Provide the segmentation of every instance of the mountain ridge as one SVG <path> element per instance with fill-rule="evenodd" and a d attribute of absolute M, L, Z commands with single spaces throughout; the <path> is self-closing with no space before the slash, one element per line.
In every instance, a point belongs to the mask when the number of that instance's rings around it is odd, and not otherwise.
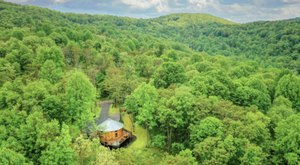
<path fill-rule="evenodd" d="M 299 38 L 300 34 L 300 18 L 277 21 L 262 21 L 243 24 L 233 23 L 227 20 L 207 14 L 189 13 L 171 14 L 155 18 L 147 19 L 141 19 L 108 15 L 97 15 L 83 14 L 65 13 L 54 10 L 30 6 L 25 6 L 4 2 L 0 2 L 0 20 L 2 23 L 0 28 L 7 28 L 26 27 L 31 28 L 33 24 L 38 24 L 38 27 L 46 26 L 48 28 L 47 36 L 52 32 L 49 28 L 65 26 L 70 26 L 70 23 L 79 29 L 83 26 L 93 27 L 92 31 L 99 31 L 102 33 L 108 33 L 107 35 L 112 37 L 112 33 L 117 40 L 117 33 L 125 33 L 130 32 L 131 35 L 139 36 L 144 34 L 148 37 L 166 41 L 178 42 L 189 47 L 193 50 L 200 52 L 205 52 L 211 55 L 241 56 L 260 61 L 269 61 L 280 60 L 275 64 L 282 63 L 285 67 L 292 69 L 296 68 L 300 62 L 299 54 L 300 40 Z M 287 58 L 285 61 L 281 58 Z M 291 60 L 294 63 L 290 64 Z M 116 33 L 111 32 L 116 31 Z"/>
<path fill-rule="evenodd" d="M 174 14 L 169 14 L 152 19 L 154 20 L 164 22 L 166 22 L 166 25 L 176 26 L 180 26 L 180 27 L 184 26 L 188 26 L 192 24 L 207 23 L 212 23 L 231 24 L 239 24 L 226 19 L 209 14 L 203 13 L 172 13 Z"/>

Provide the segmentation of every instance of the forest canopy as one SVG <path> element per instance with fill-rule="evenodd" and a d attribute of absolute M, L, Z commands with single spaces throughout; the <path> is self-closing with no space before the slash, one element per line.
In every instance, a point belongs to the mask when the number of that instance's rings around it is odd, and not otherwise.
<path fill-rule="evenodd" d="M 204 14 L 173 14 L 151 19 L 140 19 L 113 16 L 64 13 L 32 6 L 23 6 L 0 1 L 0 164 L 150 164 L 176 164 L 180 165 L 199 164 L 298 164 L 300 160 L 300 76 L 300 18 L 277 21 L 265 21 L 241 24 Z M 147 147 L 135 149 L 129 147 L 114 150 L 110 150 L 100 144 L 99 139 L 87 136 L 86 129 L 99 115 L 99 101 L 110 99 L 121 109 L 125 109 L 135 123 L 147 131 Z"/>

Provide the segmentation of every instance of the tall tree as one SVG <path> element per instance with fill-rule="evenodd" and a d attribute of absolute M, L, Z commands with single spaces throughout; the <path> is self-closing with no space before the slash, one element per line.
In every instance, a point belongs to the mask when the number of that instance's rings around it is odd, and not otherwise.
<path fill-rule="evenodd" d="M 93 116 L 93 112 L 96 95 L 96 92 L 94 87 L 89 80 L 87 76 L 83 73 L 79 71 L 72 71 L 68 79 L 66 86 L 65 100 L 66 108 L 67 120 L 68 122 L 77 124 L 80 127 L 84 127 L 87 123 L 87 122 L 91 120 Z"/>
<path fill-rule="evenodd" d="M 195 144 L 204 140 L 205 138 L 210 137 L 219 137 L 223 136 L 224 132 L 223 131 L 223 122 L 218 119 L 214 117 L 208 117 L 200 121 L 200 123 L 191 127 L 190 138 L 192 144 Z"/>
<path fill-rule="evenodd" d="M 67 165 L 72 164 L 76 164 L 75 152 L 71 147 L 71 139 L 72 141 L 69 131 L 69 127 L 63 123 L 61 131 L 60 136 L 56 137 L 54 141 L 50 142 L 49 146 L 43 151 L 42 152 L 41 156 L 39 159 L 42 165 L 62 164 Z"/>
<path fill-rule="evenodd" d="M 30 158 L 34 163 L 38 163 L 38 160 L 41 155 L 41 153 L 44 149 L 48 147 L 51 142 L 55 140 L 56 136 L 59 135 L 59 123 L 55 120 L 48 122 L 47 121 L 44 117 L 42 112 L 37 110 L 28 116 L 25 123 L 21 124 L 17 137 L 19 138 L 21 143 L 23 147 L 23 153 L 24 151 L 26 157 Z"/>
<path fill-rule="evenodd" d="M 273 105 L 272 106 L 268 112 L 267 115 L 270 117 L 271 121 L 271 125 L 273 129 L 276 127 L 279 122 L 286 119 L 290 116 L 296 113 L 295 110 L 292 109 L 292 103 L 287 99 L 281 96 L 279 96 L 273 101 Z"/>
<path fill-rule="evenodd" d="M 56 65 L 52 60 L 47 60 L 42 66 L 40 71 L 39 73 L 39 77 L 42 79 L 48 80 L 49 82 L 53 83 L 53 84 L 58 82 L 60 79 L 62 75 L 62 68 L 57 66 Z"/>
<path fill-rule="evenodd" d="M 190 92 L 190 88 L 186 87 L 183 86 L 176 89 L 175 88 L 175 92 L 172 96 L 168 98 L 164 98 L 164 96 L 161 96 L 160 103 L 162 105 L 158 111 L 158 116 L 161 123 L 162 121 L 162 125 L 166 127 L 165 129 L 167 132 L 167 146 L 169 150 L 172 142 L 173 132 L 175 132 L 181 136 L 175 138 L 182 142 L 189 138 L 188 135 L 188 131 L 186 128 L 191 124 L 192 120 L 192 118 L 195 114 L 194 110 L 195 98 Z M 163 122 L 162 119 L 166 119 Z"/>
<path fill-rule="evenodd" d="M 33 164 L 27 160 L 26 159 L 23 155 L 12 150 L 6 148 L 2 148 L 1 146 L 0 151 L 0 164 L 5 164 L 16 165 L 20 165 L 20 164 L 24 165 L 28 165 Z"/>
<path fill-rule="evenodd" d="M 86 164 L 99 165 L 118 165 L 118 163 L 115 157 L 115 153 L 111 151 L 107 148 L 103 146 L 99 145 L 99 139 L 87 139 L 80 135 L 75 141 L 73 144 L 73 147 L 76 153 L 78 163 L 82 165 Z"/>
<path fill-rule="evenodd" d="M 30 111 L 35 108 L 40 108 L 44 99 L 50 96 L 50 92 L 52 89 L 52 85 L 47 81 L 42 80 L 40 81 L 36 81 L 28 83 L 28 85 L 24 87 L 23 91 L 24 91 L 23 99 L 22 102 L 23 110 Z"/>
<path fill-rule="evenodd" d="M 167 62 L 165 63 L 164 63 L 157 69 L 155 74 L 154 75 L 154 85 L 159 88 L 161 87 L 166 88 L 170 85 L 176 83 L 183 83 L 185 80 L 184 70 L 183 66 L 177 63 L 171 62 Z"/>
<path fill-rule="evenodd" d="M 147 128 L 148 131 L 154 127 L 157 123 L 155 119 L 155 115 L 158 105 L 158 92 L 157 92 L 155 87 L 145 83 L 142 83 L 139 87 L 135 89 L 133 93 L 126 98 L 125 105 L 129 112 L 132 112 L 137 122 L 143 125 Z"/>
<path fill-rule="evenodd" d="M 184 150 L 183 150 L 178 154 L 174 156 L 172 155 L 167 155 L 160 163 L 160 165 L 172 164 L 173 165 L 197 165 L 198 163 L 197 164 L 196 160 L 194 156 L 193 158 L 192 151 L 188 149 Z"/>
<path fill-rule="evenodd" d="M 275 150 L 277 152 L 279 161 L 275 163 L 294 164 L 298 164 L 295 162 L 299 162 L 300 158 L 299 156 L 300 140 L 299 136 L 300 128 L 300 124 L 299 126 L 300 120 L 300 115 L 298 114 L 294 114 L 296 115 L 292 115 L 285 120 L 282 120 L 275 129 L 275 138 L 276 138 L 274 142 Z"/>
<path fill-rule="evenodd" d="M 157 110 L 157 115 L 156 117 L 159 123 L 160 127 L 159 127 L 160 129 L 165 129 L 167 137 L 167 149 L 170 151 L 172 143 L 172 137 L 174 136 L 173 134 L 176 129 L 177 128 L 183 125 L 184 122 L 182 121 L 184 120 L 182 112 L 179 111 L 179 112 L 173 109 L 171 109 L 165 106 L 159 106 Z M 159 140 L 163 140 L 165 139 L 161 139 Z M 162 131 L 164 130 L 160 130 Z"/>
<path fill-rule="evenodd" d="M 279 80 L 276 90 L 275 95 L 278 96 L 282 96 L 289 99 L 293 104 L 293 108 L 294 108 L 298 111 L 300 111 L 300 78 L 292 74 L 289 74 L 284 76 Z"/>
<path fill-rule="evenodd" d="M 56 47 L 39 47 L 37 51 L 37 56 L 35 60 L 35 64 L 39 66 L 43 65 L 47 60 L 52 60 L 58 68 L 59 67 L 63 67 L 65 65 L 64 62 L 64 56 L 60 48 Z"/>
<path fill-rule="evenodd" d="M 245 146 L 244 153 L 244 155 L 240 158 L 241 162 L 242 165 L 263 165 L 265 162 L 266 154 L 264 153 L 263 152 L 261 147 L 251 144 L 247 144 L 249 145 Z"/>
<path fill-rule="evenodd" d="M 199 142 L 196 144 L 194 149 L 193 150 L 195 156 L 198 160 L 199 163 L 204 164 L 228 164 L 232 160 L 235 155 L 237 151 L 237 147 L 235 145 L 235 139 L 230 135 L 223 140 L 221 137 L 208 137 L 203 140 L 204 141 Z"/>
<path fill-rule="evenodd" d="M 5 82 L 13 80 L 16 76 L 16 71 L 17 73 L 16 69 L 18 69 L 13 66 L 15 65 L 13 65 L 5 59 L 4 58 L 0 58 L 0 86 L 2 86 Z"/>
<path fill-rule="evenodd" d="M 140 80 L 139 78 L 131 74 L 130 72 L 127 76 L 125 72 L 125 71 L 115 67 L 110 67 L 112 68 L 108 68 L 107 71 L 106 77 L 103 83 L 104 83 L 104 90 L 108 91 L 109 94 L 111 98 L 112 98 L 115 100 L 115 104 L 116 106 L 119 102 L 123 103 L 127 95 L 128 95 L 137 87 L 138 83 Z"/>

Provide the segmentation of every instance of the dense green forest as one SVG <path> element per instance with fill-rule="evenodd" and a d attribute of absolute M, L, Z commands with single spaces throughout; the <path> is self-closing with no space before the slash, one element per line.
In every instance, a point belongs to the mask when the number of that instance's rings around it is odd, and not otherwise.
<path fill-rule="evenodd" d="M 299 164 L 300 157 L 300 19 L 239 24 L 205 14 L 173 14 L 151 19 L 139 19 L 112 16 L 63 13 L 36 7 L 18 5 L 0 1 L 0 164 L 117 164 L 121 165 L 136 164 L 173 164 L 177 165 L 200 164 Z M 99 114 L 99 100 L 113 99 L 120 108 L 126 109 L 136 123 L 147 130 L 147 146 L 140 149 L 125 148 L 110 150 L 100 145 L 99 139 L 90 137 L 85 132 L 86 128 Z"/>

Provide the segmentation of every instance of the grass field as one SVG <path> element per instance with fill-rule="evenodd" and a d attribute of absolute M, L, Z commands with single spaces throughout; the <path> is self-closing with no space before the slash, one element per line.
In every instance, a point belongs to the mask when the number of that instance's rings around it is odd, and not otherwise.
<path fill-rule="evenodd" d="M 135 129 L 133 133 L 137 138 L 133 143 L 128 146 L 128 148 L 138 149 L 142 149 L 146 147 L 147 145 L 147 134 L 146 129 L 136 124 L 135 125 Z M 128 114 L 127 113 L 123 113 L 122 116 L 124 124 L 125 129 L 132 131 L 132 123 L 130 119 Z"/>
<path fill-rule="evenodd" d="M 110 115 L 114 115 L 118 113 L 119 113 L 119 108 L 114 106 L 113 107 L 113 103 L 110 108 L 109 113 Z"/>

